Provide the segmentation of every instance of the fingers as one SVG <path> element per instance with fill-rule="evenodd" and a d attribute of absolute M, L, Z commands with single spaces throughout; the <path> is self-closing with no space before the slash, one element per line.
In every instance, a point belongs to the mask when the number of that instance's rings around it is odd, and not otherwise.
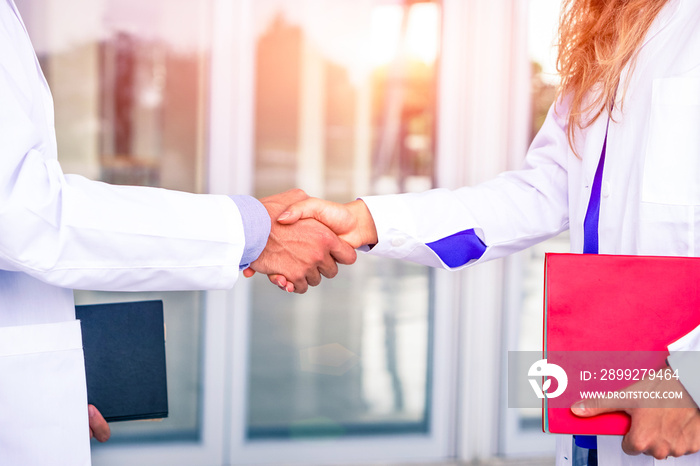
<path fill-rule="evenodd" d="M 337 235 L 355 248 L 367 243 L 363 242 L 364 239 L 370 240 L 377 232 L 370 214 L 363 201 L 356 201 L 346 204 L 341 204 L 315 198 L 309 198 L 289 206 L 277 217 L 277 221 L 282 224 L 292 224 L 302 219 L 313 219 L 325 225 Z M 363 220 L 362 224 L 358 223 L 359 219 Z"/>
<path fill-rule="evenodd" d="M 333 278 L 337 275 L 338 271 L 338 267 L 336 262 L 332 256 L 328 255 L 324 261 L 320 265 L 318 268 L 319 274 L 327 278 Z M 315 284 L 311 286 L 316 286 Z"/>
<path fill-rule="evenodd" d="M 259 200 L 264 204 L 267 203 L 272 203 L 283 204 L 283 207 L 291 204 L 299 202 L 310 197 L 302 189 L 296 188 L 281 193 L 265 197 Z"/>
<path fill-rule="evenodd" d="M 665 405 L 659 402 L 641 406 L 639 401 L 632 402 L 630 406 L 623 408 L 615 397 L 580 400 L 571 406 L 572 413 L 583 418 L 615 411 L 625 412 L 631 419 L 630 427 L 621 444 L 622 450 L 628 455 L 646 454 L 660 460 L 669 457 L 678 457 L 700 451 L 700 412 L 694 402 L 686 403 L 688 397 L 682 396 L 684 402 L 679 405 Z M 678 380 L 664 379 L 658 380 L 644 379 L 621 391 L 641 392 L 646 393 L 678 391 L 683 394 L 687 393 Z"/>
<path fill-rule="evenodd" d="M 280 196 L 285 198 L 289 203 L 298 202 L 309 198 L 309 195 L 303 190 L 299 188 L 295 188 L 287 191 L 281 194 Z"/>
<path fill-rule="evenodd" d="M 571 406 L 572 413 L 580 417 L 591 417 L 610 412 L 622 410 L 620 408 L 614 409 L 606 404 L 604 399 L 588 399 L 578 401 Z M 622 440 L 622 449 L 627 455 L 636 456 L 647 450 L 647 444 L 639 436 L 634 433 L 634 426 Z"/>
<path fill-rule="evenodd" d="M 661 432 L 655 430 L 657 426 L 650 428 L 638 421 L 633 421 L 630 431 L 623 437 L 621 446 L 626 455 L 635 456 L 642 454 L 652 456 L 657 459 L 664 459 L 670 456 L 683 456 L 686 451 L 676 452 L 671 443 Z"/>
<path fill-rule="evenodd" d="M 99 411 L 94 405 L 88 405 L 89 422 L 90 432 L 90 437 L 96 439 L 100 442 L 105 442 L 109 439 L 111 434 L 109 425 Z"/>
<path fill-rule="evenodd" d="M 307 271 L 306 278 L 308 285 L 313 286 L 317 286 L 321 281 L 321 276 L 332 278 L 336 276 L 338 272 L 338 263 L 347 264 L 351 264 L 355 262 L 356 258 L 356 252 L 352 247 L 340 239 L 330 230 L 324 226 L 310 220 L 305 220 L 305 222 L 313 222 L 315 230 L 318 230 L 318 239 L 315 262 L 316 266 Z"/>
<path fill-rule="evenodd" d="M 267 210 L 272 220 L 278 217 L 287 206 L 304 200 L 309 197 L 302 189 L 293 189 L 288 191 L 263 198 L 259 200 Z"/>
<path fill-rule="evenodd" d="M 269 274 L 268 278 L 272 284 L 278 286 L 281 290 L 289 292 L 294 292 L 295 290 L 294 284 L 290 281 L 286 281 L 288 280 L 283 275 L 273 274 Z"/>
<path fill-rule="evenodd" d="M 269 274 L 268 277 L 269 280 L 272 284 L 284 289 L 287 283 L 287 282 L 286 278 L 282 275 L 276 274 Z"/>
<path fill-rule="evenodd" d="M 572 413 L 580 417 L 591 417 L 606 413 L 617 411 L 625 411 L 618 406 L 614 406 L 612 401 L 608 399 L 589 399 L 585 400 L 581 400 L 573 404 L 571 408 Z"/>
<path fill-rule="evenodd" d="M 269 274 L 268 277 L 271 283 L 286 291 L 302 294 L 307 291 L 309 286 L 317 286 L 321 283 L 322 277 L 333 278 L 338 274 L 338 263 L 351 264 L 356 260 L 356 252 L 351 246 L 339 239 L 328 229 L 322 226 L 321 234 L 317 234 L 313 250 L 308 258 L 307 266 L 287 276 L 276 274 Z"/>
<path fill-rule="evenodd" d="M 298 294 L 305 294 L 308 289 L 310 282 L 309 283 L 309 278 L 304 278 L 304 279 L 293 281 L 292 283 L 294 287 L 294 292 Z M 320 277 L 317 284 L 320 283 Z M 310 279 L 313 281 L 313 278 Z M 314 286 L 316 285 L 311 285 Z"/>
<path fill-rule="evenodd" d="M 350 245 L 344 241 L 339 239 L 335 247 L 331 249 L 330 253 L 334 260 L 340 264 L 349 265 L 353 264 L 357 258 L 357 253 L 355 249 Z"/>
<path fill-rule="evenodd" d="M 318 273 L 309 274 L 304 277 L 308 286 L 316 286 L 320 284 L 321 280 L 321 276 L 328 278 L 333 278 L 337 275 L 338 271 L 337 263 L 333 260 L 325 260 L 318 268 Z M 302 287 L 297 288 L 293 282 L 286 279 L 283 275 L 275 274 L 271 274 L 267 276 L 271 283 L 282 290 L 290 293 L 293 292 L 302 293 L 308 290 L 308 287 Z"/>
<path fill-rule="evenodd" d="M 696 408 L 639 408 L 629 411 L 632 419 L 630 430 L 622 440 L 622 450 L 629 455 L 645 454 L 658 459 L 664 459 L 668 457 L 678 457 L 697 452 L 700 448 L 700 414 Z"/>
<path fill-rule="evenodd" d="M 636 456 L 647 450 L 647 444 L 632 434 L 629 433 L 623 437 L 621 446 L 623 451 L 628 455 L 632 456 Z M 665 456 L 661 458 L 662 460 Z"/>
<path fill-rule="evenodd" d="M 330 202 L 315 198 L 309 198 L 291 205 L 277 218 L 277 221 L 284 224 L 292 224 L 303 218 L 313 218 L 323 222 L 322 220 L 324 209 Z"/>
<path fill-rule="evenodd" d="M 268 278 L 272 284 L 277 286 L 284 291 L 290 292 L 294 292 L 295 288 L 293 283 L 288 281 L 283 275 L 275 274 L 269 274 Z M 243 275 L 247 278 L 251 278 L 256 272 L 250 267 L 243 270 Z"/>
<path fill-rule="evenodd" d="M 306 282 L 307 285 L 312 286 L 318 286 L 321 282 L 322 276 L 318 267 L 314 269 L 310 269 L 307 274 L 305 278 Z M 296 287 L 296 282 L 295 285 Z"/>
<path fill-rule="evenodd" d="M 265 248 L 259 257 L 251 264 L 251 268 L 243 271 L 244 276 L 251 277 L 255 272 L 267 274 L 270 281 L 282 289 L 299 293 L 307 292 L 309 286 L 318 286 L 323 276 L 331 278 L 338 274 L 338 264 L 353 264 L 357 257 L 352 240 L 346 237 L 348 232 L 355 232 L 356 221 L 346 205 L 310 198 L 302 190 L 295 190 L 261 199 L 272 219 L 271 231 Z"/>
<path fill-rule="evenodd" d="M 697 408 L 630 408 L 626 409 L 616 408 L 599 399 L 595 400 L 591 399 L 575 403 L 571 408 L 572 412 L 578 416 L 587 417 L 615 411 L 623 411 L 631 416 L 631 425 L 629 431 L 623 438 L 621 445 L 623 451 L 628 455 L 634 456 L 642 454 L 652 456 L 657 459 L 664 459 L 668 457 L 677 457 L 696 452 L 700 449 L 700 439 L 697 434 L 700 429 L 700 420 Z"/>

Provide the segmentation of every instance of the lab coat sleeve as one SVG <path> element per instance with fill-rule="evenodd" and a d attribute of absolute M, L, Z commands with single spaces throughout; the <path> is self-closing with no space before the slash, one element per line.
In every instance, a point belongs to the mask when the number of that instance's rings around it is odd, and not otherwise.
<path fill-rule="evenodd" d="M 568 228 L 568 183 L 567 160 L 569 153 L 565 128 L 567 109 L 564 102 L 551 108 L 544 124 L 531 146 L 522 169 L 504 173 L 493 179 L 473 187 L 466 187 L 456 190 L 436 189 L 421 193 L 363 197 L 375 222 L 379 240 L 369 253 L 376 255 L 406 260 L 434 267 L 457 269 L 510 254 L 553 236 Z"/>
<path fill-rule="evenodd" d="M 23 66 L 14 64 L 12 56 L 4 56 L 0 63 L 0 269 L 23 272 L 50 284 L 67 288 L 120 291 L 210 289 L 230 288 L 236 280 L 245 240 L 240 214 L 233 199 L 222 195 L 198 195 L 155 188 L 116 186 L 89 180 L 81 176 L 64 175 L 56 159 L 55 147 L 37 125 L 36 108 L 43 105 L 22 74 Z"/>

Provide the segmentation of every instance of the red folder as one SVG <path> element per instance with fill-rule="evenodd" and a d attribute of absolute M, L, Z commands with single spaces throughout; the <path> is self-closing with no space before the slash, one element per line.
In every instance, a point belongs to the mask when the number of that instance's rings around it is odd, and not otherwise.
<path fill-rule="evenodd" d="M 544 356 L 548 363 L 554 363 L 564 368 L 568 376 L 567 396 L 543 400 L 543 431 L 552 433 L 624 435 L 629 429 L 630 419 L 625 413 L 619 412 L 588 418 L 580 418 L 572 414 L 569 408 L 570 404 L 580 399 L 581 390 L 600 388 L 604 381 L 605 389 L 619 390 L 632 383 L 628 380 L 599 380 L 607 371 L 635 367 L 652 370 L 663 366 L 668 345 L 700 325 L 700 258 L 577 254 L 560 254 L 548 253 L 545 260 L 544 325 Z"/>

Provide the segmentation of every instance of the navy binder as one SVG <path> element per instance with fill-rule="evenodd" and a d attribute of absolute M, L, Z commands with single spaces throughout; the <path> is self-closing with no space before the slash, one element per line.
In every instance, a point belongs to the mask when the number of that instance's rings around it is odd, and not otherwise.
<path fill-rule="evenodd" d="M 88 403 L 95 405 L 108 422 L 132 420 L 164 418 L 168 416 L 163 307 L 162 301 L 142 301 L 134 302 L 76 306 L 76 316 L 81 322 L 87 382 Z"/>

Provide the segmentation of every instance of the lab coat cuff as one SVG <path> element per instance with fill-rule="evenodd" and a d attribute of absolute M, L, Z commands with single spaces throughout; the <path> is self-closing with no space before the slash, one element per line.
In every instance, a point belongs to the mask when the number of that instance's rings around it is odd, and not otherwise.
<path fill-rule="evenodd" d="M 477 223 L 463 211 L 461 216 L 467 220 L 463 222 L 442 223 L 440 229 L 427 227 L 424 220 L 421 226 L 414 212 L 421 210 L 413 207 L 429 201 L 425 194 L 400 194 L 362 197 L 373 218 L 378 236 L 378 243 L 369 251 L 364 251 L 374 255 L 405 260 L 436 268 L 457 269 L 473 264 L 480 260 L 486 250 L 481 231 L 473 226 Z M 454 249 L 458 254 L 445 253 L 445 249 Z M 438 199 L 435 204 L 440 205 Z"/>
<path fill-rule="evenodd" d="M 412 213 L 406 204 L 398 195 L 383 195 L 381 196 L 369 196 L 360 198 L 366 205 L 372 216 L 377 233 L 378 240 L 377 244 L 370 248 L 361 248 L 358 250 L 385 257 L 402 259 L 409 255 L 417 246 L 416 235 L 416 229 Z"/>

